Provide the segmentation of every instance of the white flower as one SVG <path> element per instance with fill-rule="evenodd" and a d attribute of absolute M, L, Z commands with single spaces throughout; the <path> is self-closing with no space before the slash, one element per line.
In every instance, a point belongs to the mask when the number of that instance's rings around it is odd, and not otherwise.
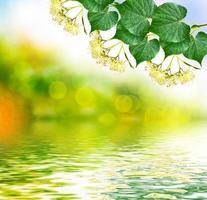
<path fill-rule="evenodd" d="M 154 80 L 160 84 L 161 85 L 171 86 L 179 84 L 185 84 L 193 80 L 195 76 L 193 72 L 194 67 L 195 68 L 199 68 L 192 61 L 186 58 L 182 55 L 171 55 L 173 56 L 168 56 L 160 65 L 154 64 L 156 63 L 148 62 L 147 70 L 148 69 L 149 70 L 149 74 L 152 78 Z"/>

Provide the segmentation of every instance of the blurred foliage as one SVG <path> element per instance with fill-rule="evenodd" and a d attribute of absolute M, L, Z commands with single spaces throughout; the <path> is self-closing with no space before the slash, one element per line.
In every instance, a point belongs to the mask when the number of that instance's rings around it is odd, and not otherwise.
<path fill-rule="evenodd" d="M 107 80 L 100 80 L 92 75 L 93 77 L 73 71 L 68 67 L 64 67 L 64 65 L 55 55 L 51 50 L 42 49 L 25 40 L 16 42 L 6 41 L 4 37 L 0 39 L 0 83 L 4 89 L 19 95 L 24 101 L 31 116 L 37 119 L 67 119 L 74 120 L 78 119 L 85 120 L 89 119 L 105 126 L 111 126 L 118 123 L 124 125 L 132 123 L 139 125 L 150 127 L 164 125 L 169 127 L 178 124 L 189 121 L 191 114 L 191 110 L 178 105 L 158 96 L 159 95 L 153 93 L 151 89 L 141 84 L 130 82 L 126 84 L 124 81 L 117 84 L 111 83 Z"/>

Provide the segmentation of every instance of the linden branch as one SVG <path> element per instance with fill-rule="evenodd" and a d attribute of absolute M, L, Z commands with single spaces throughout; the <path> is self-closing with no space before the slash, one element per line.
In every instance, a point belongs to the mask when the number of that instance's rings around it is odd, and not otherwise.
<path fill-rule="evenodd" d="M 192 30 L 195 31 L 201 28 L 206 27 L 207 27 L 207 23 L 203 24 L 201 24 L 197 25 L 197 24 L 192 26 Z"/>

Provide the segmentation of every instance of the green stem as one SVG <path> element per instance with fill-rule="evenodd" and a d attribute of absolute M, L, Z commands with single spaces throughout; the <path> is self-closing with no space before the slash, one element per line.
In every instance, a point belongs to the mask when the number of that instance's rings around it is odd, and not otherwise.
<path fill-rule="evenodd" d="M 198 27 L 203 27 L 207 26 L 207 22 L 206 24 L 194 25 Z"/>
<path fill-rule="evenodd" d="M 119 3 L 115 2 L 111 4 L 112 6 L 117 7 L 115 6 L 119 5 Z"/>
<path fill-rule="evenodd" d="M 205 24 L 193 25 L 191 29 L 192 29 L 193 32 L 199 30 L 200 28 L 207 27 L 207 23 Z"/>

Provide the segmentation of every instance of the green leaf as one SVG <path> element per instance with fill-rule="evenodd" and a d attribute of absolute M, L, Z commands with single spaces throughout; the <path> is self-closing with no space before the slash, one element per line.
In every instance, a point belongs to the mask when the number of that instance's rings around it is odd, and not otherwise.
<path fill-rule="evenodd" d="M 207 34 L 203 32 L 199 32 L 195 38 L 192 35 L 190 42 L 188 50 L 183 54 L 188 58 L 191 59 L 198 61 L 201 64 L 204 57 L 207 53 Z"/>
<path fill-rule="evenodd" d="M 121 21 L 120 20 L 117 26 L 117 30 L 115 36 L 113 37 L 122 41 L 127 44 L 135 45 L 141 42 L 142 40 L 143 42 L 144 36 L 140 36 L 140 35 L 138 36 L 131 33 L 122 25 Z"/>
<path fill-rule="evenodd" d="M 149 18 L 151 18 L 153 14 L 156 7 L 156 6 L 153 0 L 128 0 L 123 3 L 117 6 L 118 11 L 120 12 L 122 23 L 129 32 L 136 35 L 144 34 L 146 35 L 149 31 L 150 26 L 150 22 Z"/>
<path fill-rule="evenodd" d="M 138 64 L 144 61 L 148 61 L 153 59 L 156 56 L 160 49 L 159 41 L 155 39 L 153 40 L 148 41 L 147 38 L 140 43 L 136 45 L 130 45 L 130 47 L 129 48 L 131 53 L 135 58 Z"/>
<path fill-rule="evenodd" d="M 190 26 L 181 21 L 186 17 L 187 11 L 185 7 L 171 3 L 165 3 L 156 9 L 154 14 L 153 17 L 151 31 L 155 33 L 159 36 L 162 41 L 171 42 L 179 42 L 183 41 L 187 38 L 189 37 L 190 30 Z"/>
<path fill-rule="evenodd" d="M 89 12 L 88 15 L 89 20 L 91 24 L 91 31 L 97 30 L 101 30 L 104 31 L 108 30 L 114 26 L 115 26 L 117 22 L 119 17 L 117 12 L 115 11 L 106 12 L 108 11 L 102 11 L 100 12 Z"/>
<path fill-rule="evenodd" d="M 114 2 L 114 0 L 76 0 L 78 1 L 88 10 L 91 12 L 95 12 L 102 11 L 110 4 Z"/>
<path fill-rule="evenodd" d="M 108 5 L 113 3 L 115 1 L 113 0 L 95 0 L 95 2 L 105 7 L 108 6 Z"/>
<path fill-rule="evenodd" d="M 176 43 L 164 42 L 161 41 L 161 45 L 165 52 L 166 57 L 167 56 L 172 55 L 176 55 L 184 53 L 189 47 L 190 40 L 189 38 L 181 42 Z"/>

